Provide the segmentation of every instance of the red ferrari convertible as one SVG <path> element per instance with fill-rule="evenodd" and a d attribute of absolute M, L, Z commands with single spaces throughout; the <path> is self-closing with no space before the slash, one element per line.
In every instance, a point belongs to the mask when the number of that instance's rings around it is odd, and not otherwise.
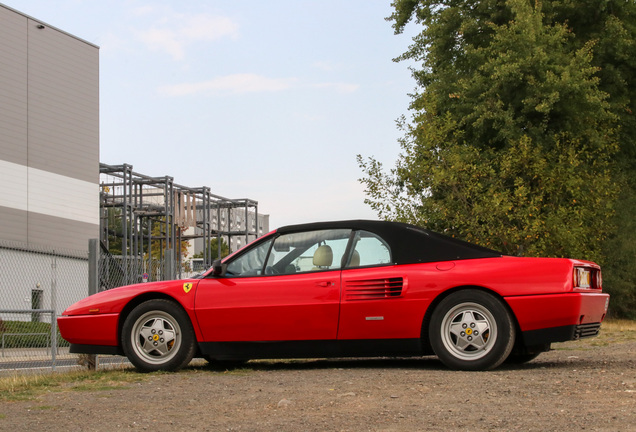
<path fill-rule="evenodd" d="M 486 370 L 495 368 L 505 361 L 525 362 L 550 349 L 551 343 L 597 335 L 608 308 L 609 294 L 602 293 L 601 268 L 592 262 L 557 258 L 528 258 L 508 256 L 411 225 L 378 221 L 340 221 L 287 226 L 272 232 L 215 264 L 205 273 L 192 279 L 130 285 L 95 294 L 69 307 L 57 320 L 62 335 L 71 345 L 71 353 L 123 354 L 141 371 L 176 370 L 188 364 L 195 355 L 211 361 L 274 358 L 308 358 L 436 355 L 449 368 L 464 370 Z"/>

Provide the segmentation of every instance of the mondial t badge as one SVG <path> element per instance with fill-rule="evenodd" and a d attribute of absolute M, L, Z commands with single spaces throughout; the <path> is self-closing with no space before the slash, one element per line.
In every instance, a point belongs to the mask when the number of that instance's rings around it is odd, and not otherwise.
<path fill-rule="evenodd" d="M 184 283 L 183 285 L 183 289 L 185 293 L 189 293 L 189 292 L 192 288 L 192 283 Z"/>

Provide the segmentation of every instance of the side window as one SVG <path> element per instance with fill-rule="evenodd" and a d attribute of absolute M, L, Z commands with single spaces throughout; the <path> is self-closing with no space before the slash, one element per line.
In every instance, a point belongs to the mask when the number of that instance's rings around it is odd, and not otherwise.
<path fill-rule="evenodd" d="M 250 276 L 257 276 L 262 274 L 262 272 L 272 240 L 269 240 L 241 255 L 229 263 L 226 272 L 228 276 L 241 276 L 245 277 Z"/>
<path fill-rule="evenodd" d="M 336 230 L 324 230 L 281 235 L 275 241 L 267 263 L 266 274 L 291 274 L 303 272 L 340 269 L 342 260 L 351 232 L 347 229 L 340 229 Z"/>
<path fill-rule="evenodd" d="M 356 233 L 354 241 L 354 247 L 352 254 L 346 267 L 358 267 L 378 265 L 383 265 L 392 263 L 391 252 L 387 243 L 381 238 L 375 234 L 365 231 L 360 231 Z"/>

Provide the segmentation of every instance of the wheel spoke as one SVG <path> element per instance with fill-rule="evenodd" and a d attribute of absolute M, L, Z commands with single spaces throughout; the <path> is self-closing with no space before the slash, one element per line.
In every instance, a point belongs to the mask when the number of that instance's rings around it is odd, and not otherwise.
<path fill-rule="evenodd" d="M 465 337 L 461 337 L 457 339 L 456 346 L 458 349 L 462 351 L 466 351 L 467 348 L 472 345 L 472 343 L 468 341 Z"/>
<path fill-rule="evenodd" d="M 462 323 L 461 322 L 457 323 L 455 322 L 450 325 L 450 330 L 449 328 L 450 333 L 451 333 L 459 338 L 460 336 L 461 338 L 461 334 L 463 331 Z"/>
<path fill-rule="evenodd" d="M 485 349 L 485 348 L 487 341 L 483 339 L 483 334 L 480 334 L 478 337 L 474 338 L 473 343 L 474 346 L 479 349 Z"/>

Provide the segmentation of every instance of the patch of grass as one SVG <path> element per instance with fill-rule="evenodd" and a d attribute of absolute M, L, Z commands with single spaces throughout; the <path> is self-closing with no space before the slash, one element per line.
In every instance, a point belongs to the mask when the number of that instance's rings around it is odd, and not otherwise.
<path fill-rule="evenodd" d="M 636 340 L 636 322 L 628 320 L 609 320 L 604 322 L 603 322 L 599 336 L 595 338 L 589 339 L 589 344 L 592 346 L 605 346 L 618 343 L 624 343 Z"/>
<path fill-rule="evenodd" d="M 602 332 L 614 333 L 615 332 L 631 332 L 636 333 L 636 321 L 626 320 L 608 320 L 602 323 Z M 636 338 L 636 334 L 634 337 Z"/>
<path fill-rule="evenodd" d="M 34 375 L 17 375 L 0 378 L 0 400 L 11 401 L 32 399 L 42 394 L 49 392 L 76 391 L 101 391 L 126 388 L 128 384 L 144 381 L 150 374 L 140 374 L 128 369 L 120 370 L 88 371 Z"/>
<path fill-rule="evenodd" d="M 597 337 L 587 338 L 577 341 L 566 342 L 552 345 L 555 350 L 564 350 L 577 349 L 581 350 L 592 349 L 595 347 L 601 347 L 621 343 L 636 341 L 636 321 L 626 320 L 607 320 L 602 323 L 600 332 Z"/>

